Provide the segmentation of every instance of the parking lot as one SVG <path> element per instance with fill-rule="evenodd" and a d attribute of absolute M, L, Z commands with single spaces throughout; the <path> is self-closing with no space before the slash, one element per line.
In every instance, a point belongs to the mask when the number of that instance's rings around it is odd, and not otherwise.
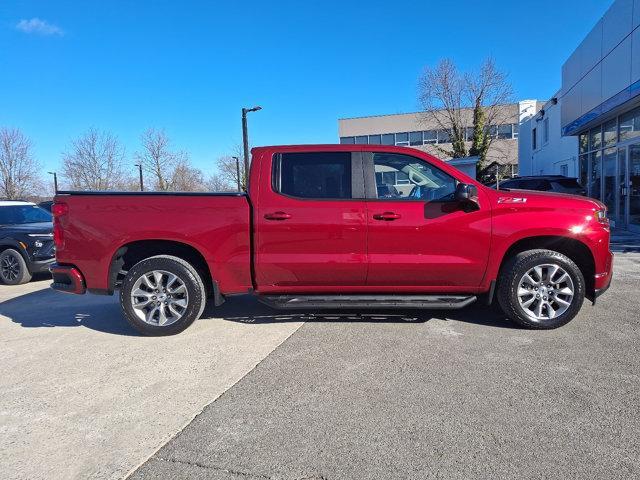
<path fill-rule="evenodd" d="M 613 287 L 592 307 L 586 303 L 578 319 L 556 331 L 533 331 L 516 328 L 494 309 L 478 305 L 456 312 L 394 311 L 282 314 L 245 297 L 234 298 L 218 309 L 208 309 L 204 317 L 180 336 L 161 338 L 137 337 L 121 317 L 116 298 L 91 296 L 77 297 L 50 292 L 47 279 L 16 288 L 0 287 L 0 458 L 4 478 L 132 478 L 290 479 L 313 478 L 640 478 L 640 339 L 640 253 L 618 253 Z"/>

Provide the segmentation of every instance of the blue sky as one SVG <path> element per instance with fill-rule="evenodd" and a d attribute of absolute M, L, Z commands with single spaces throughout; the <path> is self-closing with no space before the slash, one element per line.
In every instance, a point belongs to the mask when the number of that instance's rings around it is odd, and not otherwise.
<path fill-rule="evenodd" d="M 0 0 L 0 126 L 18 127 L 33 139 L 36 155 L 46 169 L 57 168 L 61 154 L 71 140 L 92 126 L 113 132 L 125 146 L 130 158 L 138 147 L 140 133 L 148 127 L 165 128 L 176 148 L 188 151 L 195 165 L 210 173 L 217 157 L 230 153 L 241 142 L 240 107 L 261 105 L 264 110 L 249 115 L 252 145 L 291 143 L 337 143 L 337 118 L 418 110 L 416 81 L 423 68 L 449 56 L 463 69 L 474 67 L 489 54 L 510 76 L 517 98 L 549 98 L 560 86 L 560 66 L 611 4 L 611 0 L 470 1 L 314 1 L 163 1 L 22 1 Z"/>

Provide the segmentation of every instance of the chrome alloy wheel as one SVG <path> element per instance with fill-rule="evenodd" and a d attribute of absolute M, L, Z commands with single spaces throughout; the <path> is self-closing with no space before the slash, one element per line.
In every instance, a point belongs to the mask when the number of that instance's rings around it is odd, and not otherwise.
<path fill-rule="evenodd" d="M 175 274 L 162 270 L 153 270 L 142 275 L 135 282 L 131 291 L 131 304 L 135 313 L 142 321 L 155 326 L 168 326 L 178 321 L 186 312 L 188 305 L 188 292 L 184 282 Z"/>
<path fill-rule="evenodd" d="M 15 281 L 20 273 L 20 265 L 17 258 L 12 254 L 8 253 L 2 259 L 0 266 L 0 271 L 3 278 L 8 281 Z"/>
<path fill-rule="evenodd" d="M 527 316 L 536 321 L 542 321 L 552 319 L 561 315 L 571 306 L 574 296 L 574 284 L 569 274 L 561 266 L 554 264 L 541 264 L 530 269 L 523 275 L 519 282 L 517 294 L 519 305 Z"/>

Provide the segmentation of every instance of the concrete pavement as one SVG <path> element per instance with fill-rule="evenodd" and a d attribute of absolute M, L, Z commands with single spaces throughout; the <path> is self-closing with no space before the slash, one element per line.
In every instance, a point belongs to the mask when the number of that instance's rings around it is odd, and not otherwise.
<path fill-rule="evenodd" d="M 161 338 L 147 338 L 136 335 L 122 317 L 115 297 L 65 295 L 48 289 L 50 279 L 15 287 L 0 285 L 0 476 L 4 479 L 122 478 L 180 430 L 202 409 L 239 380 L 300 326 L 300 322 L 250 324 L 239 321 L 224 321 L 205 312 L 208 317 L 197 322 L 181 335 Z"/>

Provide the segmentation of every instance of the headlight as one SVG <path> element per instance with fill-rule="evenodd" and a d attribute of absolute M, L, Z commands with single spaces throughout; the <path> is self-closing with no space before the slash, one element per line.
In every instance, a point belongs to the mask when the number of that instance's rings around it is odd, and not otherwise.
<path fill-rule="evenodd" d="M 604 210 L 599 210 L 595 211 L 595 217 L 597 221 L 604 224 L 608 224 L 609 222 L 606 209 L 602 209 Z"/>

